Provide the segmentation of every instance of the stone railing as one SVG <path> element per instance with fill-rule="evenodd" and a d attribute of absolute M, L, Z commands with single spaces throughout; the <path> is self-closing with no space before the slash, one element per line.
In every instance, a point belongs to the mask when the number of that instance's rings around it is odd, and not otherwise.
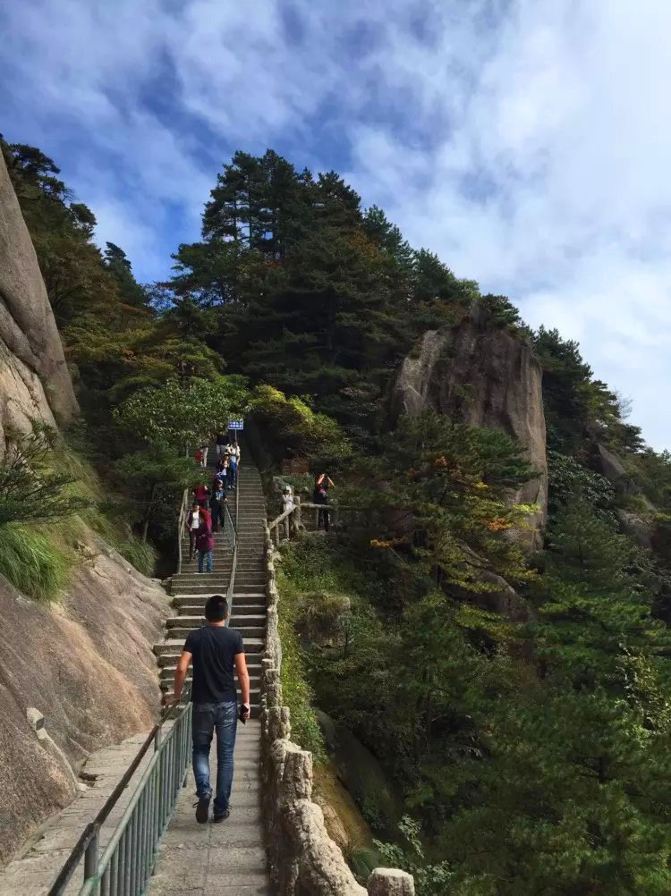
<path fill-rule="evenodd" d="M 267 608 L 267 629 L 262 678 L 262 737 L 264 816 L 267 827 L 271 874 L 278 896 L 415 896 L 413 876 L 400 870 L 379 868 L 372 872 L 365 888 L 358 883 L 347 864 L 340 849 L 328 834 L 321 809 L 312 799 L 313 777 L 312 754 L 291 742 L 289 709 L 283 705 L 280 676 L 282 648 L 278 627 L 279 594 L 275 574 L 274 547 L 269 528 L 266 526 Z"/>

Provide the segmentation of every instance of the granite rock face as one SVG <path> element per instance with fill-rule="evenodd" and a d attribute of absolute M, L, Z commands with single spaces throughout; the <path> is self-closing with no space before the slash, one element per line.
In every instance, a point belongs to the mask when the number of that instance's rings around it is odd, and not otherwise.
<path fill-rule="evenodd" d="M 149 730 L 155 721 L 160 695 L 152 646 L 159 637 L 169 601 L 163 589 L 137 572 L 125 560 L 91 537 L 70 587 L 58 605 L 46 605 L 27 599 L 0 577 L 0 616 L 2 620 L 4 657 L 0 673 L 0 747 L 0 861 L 6 861 L 16 849 L 47 817 L 67 805 L 75 795 L 74 776 L 89 753 L 136 733 Z M 44 715 L 46 730 L 61 752 L 46 749 L 27 719 L 32 707 Z"/>
<path fill-rule="evenodd" d="M 3 158 L 0 153 L 0 449 L 4 450 L 7 429 L 27 430 L 32 418 L 51 424 L 69 422 L 79 411 L 60 338 L 31 240 Z"/>
<path fill-rule="evenodd" d="M 474 315 L 455 327 L 426 332 L 416 350 L 403 361 L 391 398 L 392 418 L 397 419 L 402 414 L 417 415 L 426 410 L 432 410 L 469 425 L 499 429 L 514 437 L 525 450 L 526 457 L 538 474 L 510 496 L 513 502 L 538 505 L 538 510 L 529 520 L 530 530 L 517 533 L 518 540 L 530 548 L 540 548 L 547 515 L 548 474 L 546 452 L 546 430 L 542 398 L 542 371 L 528 344 L 507 330 L 480 327 Z"/>

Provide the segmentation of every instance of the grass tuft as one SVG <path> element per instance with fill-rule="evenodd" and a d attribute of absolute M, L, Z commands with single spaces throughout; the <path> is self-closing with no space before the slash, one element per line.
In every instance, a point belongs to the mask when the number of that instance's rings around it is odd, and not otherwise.
<path fill-rule="evenodd" d="M 69 574 L 75 558 L 66 553 L 47 536 L 27 527 L 15 524 L 10 524 L 0 527 L 0 574 L 4 575 L 17 589 L 36 599 L 46 601 L 54 600 L 69 581 Z"/>
<path fill-rule="evenodd" d="M 157 555 L 156 551 L 151 544 L 143 542 L 132 535 L 129 539 L 122 541 L 113 541 L 114 546 L 119 553 L 140 572 L 147 576 L 151 576 L 153 573 Z"/>

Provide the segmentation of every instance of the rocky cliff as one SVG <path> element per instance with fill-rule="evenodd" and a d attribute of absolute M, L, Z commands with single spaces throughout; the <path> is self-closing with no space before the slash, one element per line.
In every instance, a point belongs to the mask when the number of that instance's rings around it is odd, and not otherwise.
<path fill-rule="evenodd" d="M 511 498 L 517 503 L 537 504 L 539 509 L 529 522 L 532 530 L 519 536 L 532 547 L 540 547 L 547 511 L 547 481 L 546 430 L 542 399 L 542 371 L 529 346 L 521 338 L 505 329 L 480 326 L 475 313 L 456 327 L 427 332 L 416 349 L 404 360 L 393 390 L 392 413 L 395 418 L 404 413 L 416 415 L 425 410 L 432 410 L 471 425 L 501 429 L 516 439 L 524 447 L 528 460 L 539 475 L 526 483 Z"/>
<path fill-rule="evenodd" d="M 80 545 L 81 562 L 62 602 L 51 607 L 25 598 L 0 577 L 0 618 L 2 622 L 3 661 L 0 667 L 0 754 L 0 861 L 5 861 L 45 818 L 69 803 L 76 793 L 76 772 L 91 751 L 152 727 L 160 697 L 152 644 L 159 639 L 167 605 L 165 591 L 132 568 L 123 558 L 92 537 L 88 543 Z M 34 725 L 35 710 L 44 717 L 46 731 L 54 743 L 38 738 Z"/>
<path fill-rule="evenodd" d="M 3 159 L 0 153 L 0 450 L 4 450 L 5 434 L 9 429 L 24 430 L 29 427 L 31 417 L 52 424 L 69 422 L 78 409 L 60 338 L 49 302 L 35 252 Z"/>
<path fill-rule="evenodd" d="M 167 606 L 166 594 L 91 533 L 78 546 L 79 561 L 71 585 L 56 605 L 43 605 L 24 597 L 0 576 L 0 612 L 3 659 L 0 670 L 0 861 L 5 861 L 47 816 L 68 804 L 76 793 L 78 768 L 90 752 L 152 726 L 160 696 L 152 645 L 159 637 Z M 59 335 L 38 265 L 37 258 L 3 160 L 0 153 L 0 458 L 11 430 L 29 430 L 33 418 L 54 425 L 67 423 L 77 414 L 78 408 Z M 47 738 L 40 727 L 44 716 Z"/>

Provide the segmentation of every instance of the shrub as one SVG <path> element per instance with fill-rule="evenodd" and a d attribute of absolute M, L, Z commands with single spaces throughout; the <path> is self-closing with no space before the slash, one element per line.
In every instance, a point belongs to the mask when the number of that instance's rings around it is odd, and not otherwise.
<path fill-rule="evenodd" d="M 291 728 L 292 739 L 304 749 L 311 751 L 317 761 L 326 758 L 323 737 L 314 711 L 312 707 L 313 693 L 308 681 L 303 659 L 294 625 L 296 609 L 296 596 L 285 576 L 280 573 L 279 583 L 282 599 L 279 616 L 279 630 L 282 647 L 281 683 L 284 703 L 290 710 Z"/>
<path fill-rule="evenodd" d="M 140 572 L 147 576 L 151 576 L 153 572 L 157 554 L 152 545 L 132 536 L 127 540 L 113 542 L 114 546 L 122 556 Z"/>
<path fill-rule="evenodd" d="M 9 433 L 10 441 L 6 454 L 0 466 L 0 524 L 30 520 L 41 521 L 67 516 L 86 507 L 89 502 L 85 497 L 74 493 L 71 488 L 76 479 L 70 473 L 53 469 L 54 453 L 58 437 L 56 432 L 45 425 L 34 423 L 30 433 Z"/>
<path fill-rule="evenodd" d="M 260 428 L 264 442 L 271 450 L 277 463 L 287 456 L 310 456 L 314 461 L 318 459 L 326 463 L 335 463 L 339 459 L 348 455 L 350 446 L 337 422 L 327 415 L 313 411 L 306 400 L 294 396 L 288 398 L 283 392 L 269 385 L 261 384 L 254 389 L 250 405 L 253 420 Z"/>
<path fill-rule="evenodd" d="M 30 596 L 40 600 L 52 600 L 67 583 L 73 559 L 55 545 L 49 537 L 24 526 L 11 524 L 0 526 L 0 574 L 4 575 L 17 589 Z"/>

